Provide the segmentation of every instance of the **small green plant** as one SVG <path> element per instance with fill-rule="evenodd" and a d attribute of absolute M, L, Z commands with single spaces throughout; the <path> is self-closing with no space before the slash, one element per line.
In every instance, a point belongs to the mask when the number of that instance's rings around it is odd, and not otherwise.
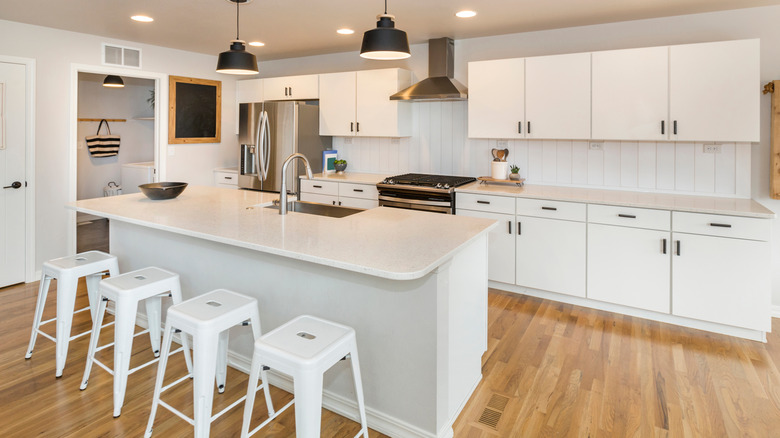
<path fill-rule="evenodd" d="M 337 159 L 333 161 L 335 165 L 347 164 L 347 161 L 342 159 Z"/>
<path fill-rule="evenodd" d="M 510 168 L 510 172 L 514 174 L 515 174 L 519 173 L 519 167 L 516 165 L 512 165 Z"/>

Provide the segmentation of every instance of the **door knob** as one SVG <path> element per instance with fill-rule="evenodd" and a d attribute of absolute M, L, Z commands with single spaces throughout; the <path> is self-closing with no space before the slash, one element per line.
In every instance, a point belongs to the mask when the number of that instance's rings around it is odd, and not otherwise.
<path fill-rule="evenodd" d="M 11 184 L 11 185 L 2 187 L 5 189 L 13 188 L 14 189 L 19 189 L 22 185 L 22 183 L 18 181 L 16 181 Z"/>

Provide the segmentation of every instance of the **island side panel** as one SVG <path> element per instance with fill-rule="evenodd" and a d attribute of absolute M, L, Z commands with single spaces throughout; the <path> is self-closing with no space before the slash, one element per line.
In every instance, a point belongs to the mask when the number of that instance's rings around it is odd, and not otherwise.
<path fill-rule="evenodd" d="M 394 436 L 438 436 L 444 426 L 455 418 L 443 420 L 438 414 L 442 410 L 451 411 L 450 398 L 464 391 L 450 389 L 449 376 L 443 389 L 437 381 L 437 373 L 442 365 L 438 349 L 449 357 L 455 338 L 440 345 L 440 331 L 445 327 L 449 330 L 457 321 L 452 317 L 441 318 L 440 298 L 447 288 L 442 286 L 445 277 L 437 271 L 417 280 L 395 281 L 347 271 L 122 222 L 111 221 L 111 252 L 119 257 L 122 272 L 147 266 L 158 266 L 181 274 L 184 299 L 219 288 L 229 289 L 258 298 L 263 333 L 301 314 L 311 314 L 346 324 L 356 328 L 365 396 L 369 417 L 393 427 Z M 326 390 L 349 401 L 355 400 L 348 365 L 342 362 L 328 372 L 325 381 Z M 252 346 L 249 332 L 240 328 L 231 332 L 231 352 L 249 363 Z M 485 310 L 478 305 L 473 311 L 480 313 Z"/>

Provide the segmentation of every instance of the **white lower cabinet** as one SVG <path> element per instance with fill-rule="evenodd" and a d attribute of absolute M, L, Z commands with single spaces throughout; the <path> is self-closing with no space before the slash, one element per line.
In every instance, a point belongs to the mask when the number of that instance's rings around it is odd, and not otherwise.
<path fill-rule="evenodd" d="M 670 232 L 600 224 L 588 223 L 587 274 L 587 297 L 591 299 L 659 312 L 670 313 Z"/>
<path fill-rule="evenodd" d="M 308 180 L 302 179 L 301 184 L 300 201 L 312 202 L 363 209 L 370 209 L 378 206 L 378 193 L 375 185 L 371 184 L 363 184 L 343 182 L 312 180 Z"/>
<path fill-rule="evenodd" d="M 314 193 L 306 192 L 302 190 L 299 197 L 300 201 L 311 202 L 333 205 L 338 205 L 339 196 L 337 196 L 318 193 Z"/>
<path fill-rule="evenodd" d="M 457 215 L 497 220 L 499 225 L 491 231 L 488 238 L 488 278 L 489 280 L 512 284 L 515 282 L 515 218 L 514 214 L 504 214 L 470 210 L 466 210 L 461 207 L 457 211 Z"/>

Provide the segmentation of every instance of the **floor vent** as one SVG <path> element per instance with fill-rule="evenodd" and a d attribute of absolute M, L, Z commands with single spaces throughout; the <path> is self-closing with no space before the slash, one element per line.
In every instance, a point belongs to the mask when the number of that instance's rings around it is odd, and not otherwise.
<path fill-rule="evenodd" d="M 491 428 L 496 429 L 499 421 L 507 404 L 508 404 L 509 398 L 496 394 L 494 394 L 489 401 L 486 408 L 484 409 L 478 422 Z"/>

